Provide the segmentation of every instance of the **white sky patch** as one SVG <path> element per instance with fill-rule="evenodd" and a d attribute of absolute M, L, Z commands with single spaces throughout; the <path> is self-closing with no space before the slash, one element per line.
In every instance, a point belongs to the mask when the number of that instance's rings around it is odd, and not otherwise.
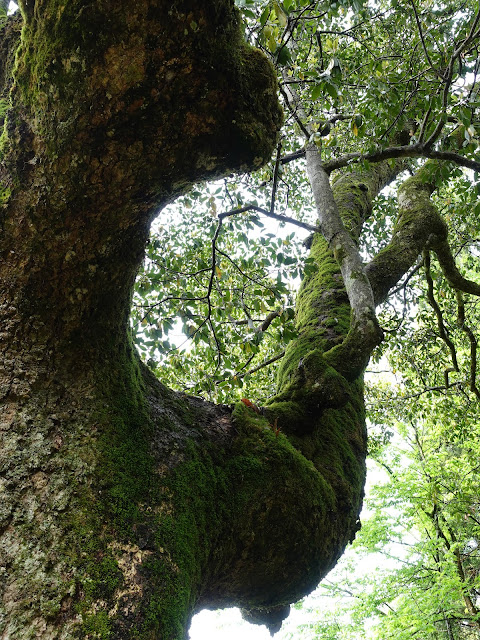
<path fill-rule="evenodd" d="M 271 640 L 270 634 L 265 626 L 261 625 L 255 625 L 245 622 L 241 616 L 240 610 L 236 608 L 214 611 L 205 610 L 194 616 L 191 625 L 189 635 L 190 640 L 226 640 L 246 640 Z M 281 631 L 273 637 L 281 639 Z"/>

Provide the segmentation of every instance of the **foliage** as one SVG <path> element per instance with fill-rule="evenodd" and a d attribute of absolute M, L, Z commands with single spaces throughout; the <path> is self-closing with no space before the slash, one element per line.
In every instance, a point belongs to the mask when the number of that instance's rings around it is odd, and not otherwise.
<path fill-rule="evenodd" d="M 175 204 L 175 208 L 163 213 L 154 229 L 147 250 L 147 259 L 138 280 L 134 301 L 133 322 L 142 329 L 137 334 L 137 342 L 142 352 L 151 356 L 162 354 L 161 364 L 165 382 L 175 385 L 177 379 L 182 389 L 197 394 L 207 394 L 211 399 L 223 400 L 231 387 L 248 387 L 249 365 L 258 356 L 264 359 L 275 357 L 279 345 L 286 344 L 295 334 L 292 324 L 294 296 L 290 280 L 299 281 L 310 267 L 305 248 L 294 234 L 281 223 L 274 234 L 266 228 L 260 216 L 246 212 L 220 223 L 216 214 L 225 198 L 230 198 L 236 206 L 242 206 L 246 192 L 231 181 L 191 192 Z M 266 393 L 272 390 L 272 378 L 266 375 L 262 384 L 256 381 L 257 390 L 263 384 Z M 211 238 L 215 238 L 215 258 L 212 266 L 212 241 L 205 242 L 205 228 Z"/>
<path fill-rule="evenodd" d="M 480 543 L 478 441 L 479 410 L 476 403 L 465 404 L 461 394 L 431 392 L 405 401 L 405 379 L 398 385 L 389 385 L 388 392 L 400 391 L 395 413 L 398 418 L 389 445 L 377 448 L 370 470 L 375 480 L 367 503 L 367 511 L 362 528 L 352 548 L 326 582 L 320 586 L 318 597 L 325 609 L 316 611 L 321 621 L 314 628 L 314 637 L 306 628 L 302 637 L 329 638 L 367 638 L 385 640 L 392 638 L 480 638 L 480 614 L 477 603 L 480 586 Z M 394 421 L 385 417 L 390 429 Z M 416 423 L 410 418 L 415 412 Z"/>
<path fill-rule="evenodd" d="M 261 366 L 279 358 L 294 335 L 293 313 L 295 290 L 309 265 L 303 242 L 307 233 L 287 222 L 285 226 L 252 209 L 224 219 L 221 231 L 218 215 L 254 205 L 267 214 L 272 212 L 314 225 L 315 221 L 302 155 L 304 132 L 321 148 L 324 163 L 336 166 L 353 154 L 371 155 L 388 148 L 400 130 L 407 131 L 410 146 L 460 151 L 462 158 L 475 158 L 477 146 L 476 115 L 479 105 L 476 82 L 478 66 L 476 20 L 473 5 L 448 2 L 437 5 L 427 2 L 417 6 L 412 1 L 365 3 L 332 2 L 327 5 L 306 0 L 242 0 L 237 3 L 244 19 L 246 37 L 268 55 L 277 67 L 287 116 L 277 155 L 270 166 L 254 175 L 227 179 L 222 184 L 200 185 L 178 204 L 162 213 L 151 239 L 144 268 L 138 279 L 133 317 L 136 339 L 145 358 L 165 381 L 181 389 L 222 401 L 243 395 L 264 398 L 274 392 L 274 368 Z M 363 255 L 370 258 L 389 243 L 396 215 L 396 198 L 392 191 L 377 198 L 373 214 L 365 225 L 361 239 Z M 463 232 L 455 227 L 457 220 L 453 196 L 444 197 L 440 191 L 436 198 L 455 235 L 456 246 L 461 245 Z M 454 197 L 472 200 L 470 178 L 460 177 L 456 185 L 463 185 Z M 385 326 L 396 336 L 399 308 L 390 302 L 391 316 Z M 306 105 L 305 113 L 289 108 L 288 89 L 294 87 L 299 104 Z M 409 287 L 403 288 L 406 304 L 415 304 L 417 294 Z M 452 193 L 450 168 L 445 164 L 445 187 Z M 422 161 L 412 159 L 404 166 L 414 170 Z M 276 312 L 277 316 L 262 331 L 262 324 Z M 368 172 L 371 166 L 365 159 L 361 171 Z"/>

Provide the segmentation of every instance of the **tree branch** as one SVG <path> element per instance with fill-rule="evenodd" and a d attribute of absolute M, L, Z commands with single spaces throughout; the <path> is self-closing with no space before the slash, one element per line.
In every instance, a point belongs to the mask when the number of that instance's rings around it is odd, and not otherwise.
<path fill-rule="evenodd" d="M 350 164 L 364 161 L 373 162 L 378 162 L 389 159 L 398 158 L 426 158 L 451 162 L 461 166 L 475 170 L 480 172 L 480 162 L 451 151 L 441 151 L 429 150 L 422 142 L 414 145 L 407 145 L 388 147 L 372 153 L 365 154 L 358 152 L 344 155 L 337 159 L 325 163 L 324 168 L 329 173 L 333 171 L 350 165 Z"/>
<path fill-rule="evenodd" d="M 425 55 L 432 70 L 440 79 L 444 79 L 442 75 L 434 65 L 430 57 L 425 41 L 422 27 L 421 26 L 417 10 L 415 5 L 414 0 L 410 0 L 410 3 L 413 9 L 415 17 L 417 28 L 420 38 Z"/>
<path fill-rule="evenodd" d="M 451 151 L 441 151 L 427 149 L 425 143 L 419 143 L 412 145 L 405 145 L 388 147 L 371 153 L 366 153 L 356 152 L 343 155 L 336 159 L 328 161 L 324 163 L 324 168 L 327 173 L 364 161 L 375 163 L 390 159 L 405 158 L 424 158 L 450 162 L 476 171 L 480 171 L 480 161 L 465 157 L 458 153 Z M 286 164 L 300 158 L 305 158 L 305 148 L 287 155 L 282 158 L 281 163 Z"/>
<path fill-rule="evenodd" d="M 375 256 L 367 266 L 366 271 L 373 289 L 377 306 L 385 300 L 389 292 L 412 266 L 420 255 L 430 239 L 437 241 L 446 239 L 448 228 L 429 198 L 436 188 L 435 179 L 436 167 L 431 163 L 427 163 L 400 186 L 398 197 L 398 215 L 393 234 L 389 244 Z"/>
<path fill-rule="evenodd" d="M 443 315 L 434 295 L 434 285 L 430 269 L 430 251 L 423 251 L 423 261 L 427 284 L 427 299 L 434 312 L 437 319 L 437 324 L 440 338 L 445 342 L 450 352 L 454 371 L 458 372 L 459 368 L 455 346 L 449 337 L 443 321 Z"/>
<path fill-rule="evenodd" d="M 448 282 L 455 290 L 471 294 L 476 296 L 480 296 L 480 285 L 472 281 L 467 279 L 462 275 L 457 266 L 448 241 L 445 239 L 432 243 L 431 247 L 435 253 L 444 274 Z"/>
<path fill-rule="evenodd" d="M 337 261 L 338 261 L 353 314 L 350 331 L 345 341 L 346 345 L 355 344 L 359 363 L 349 362 L 347 368 L 341 360 L 339 350 L 335 347 L 325 354 L 327 361 L 338 369 L 356 377 L 366 365 L 372 349 L 381 341 L 382 333 L 375 316 L 375 306 L 373 293 L 355 242 L 342 223 L 327 174 L 324 170 L 319 152 L 315 145 L 309 144 L 306 151 L 307 171 L 315 200 L 320 229 Z"/>
<path fill-rule="evenodd" d="M 250 211 L 255 211 L 261 214 L 284 223 L 289 223 L 304 229 L 315 232 L 319 230 L 317 227 L 297 220 L 288 216 L 273 213 L 273 212 L 253 204 L 249 204 L 240 208 L 219 214 L 218 217 L 219 220 Z"/>
<path fill-rule="evenodd" d="M 270 365 L 279 360 L 286 354 L 284 350 L 269 359 L 264 361 L 257 366 L 241 374 L 237 374 L 237 378 L 242 378 L 246 376 L 256 372 L 265 367 Z"/>

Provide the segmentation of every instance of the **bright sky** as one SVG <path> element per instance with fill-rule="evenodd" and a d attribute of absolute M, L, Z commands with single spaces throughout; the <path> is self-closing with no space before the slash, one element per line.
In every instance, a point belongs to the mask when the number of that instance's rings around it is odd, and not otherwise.
<path fill-rule="evenodd" d="M 273 640 L 265 626 L 249 624 L 243 620 L 239 609 L 232 608 L 216 611 L 202 611 L 193 618 L 189 636 L 190 640 L 236 640 Z M 274 640 L 288 640 L 292 638 L 299 638 L 301 634 L 299 626 L 313 621 L 311 612 L 306 609 L 297 610 L 292 607 L 290 615 L 278 633 L 273 636 Z M 315 598 L 315 592 L 306 601 L 307 607 L 310 600 Z"/>
<path fill-rule="evenodd" d="M 225 609 L 220 611 L 209 611 L 205 610 L 194 616 L 190 630 L 190 640 L 226 640 L 245 640 L 248 636 L 248 640 L 271 640 L 271 636 L 265 626 L 253 625 L 245 622 L 242 618 L 239 609 Z M 280 638 L 280 633 L 275 636 Z"/>

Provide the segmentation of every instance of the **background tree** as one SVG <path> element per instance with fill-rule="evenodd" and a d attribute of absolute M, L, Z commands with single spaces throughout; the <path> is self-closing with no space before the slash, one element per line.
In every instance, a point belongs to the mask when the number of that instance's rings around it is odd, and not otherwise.
<path fill-rule="evenodd" d="M 407 281 L 421 251 L 434 251 L 449 285 L 457 292 L 460 330 L 470 346 L 469 361 L 475 363 L 476 347 L 462 295 L 478 295 L 478 286 L 457 270 L 444 222 L 431 198 L 454 174 L 449 163 L 475 168 L 476 49 L 480 16 L 470 4 L 416 8 L 413 4 L 367 7 L 304 2 L 243 2 L 248 37 L 277 63 L 287 122 L 272 168 L 260 178 L 270 186 L 267 200 L 259 189 L 256 204 L 227 180 L 223 189 L 232 206 L 220 209 L 214 192 L 203 198 L 211 218 L 196 237 L 191 215 L 192 248 L 161 227 L 149 246 L 136 298 L 147 347 L 162 346 L 178 314 L 205 363 L 199 378 L 210 377 L 208 384 L 179 381 L 220 401 L 258 365 L 259 357 L 279 361 L 283 349 L 274 351 L 275 335 L 288 342 L 274 382 L 266 375 L 259 392 L 232 408 L 167 390 L 137 358 L 127 329 L 132 289 L 155 213 L 196 182 L 260 167 L 274 152 L 281 122 L 273 70 L 266 57 L 243 42 L 234 6 L 229 0 L 87 4 L 79 0 L 60 5 L 49 0 L 29 0 L 2 26 L 0 75 L 3 127 L 0 168 L 2 219 L 0 278 L 1 286 L 2 508 L 0 525 L 3 577 L 0 628 L 4 637 L 182 638 L 195 608 L 240 604 L 249 619 L 278 629 L 291 603 L 309 591 L 336 561 L 357 530 L 365 472 L 366 439 L 362 381 L 364 368 L 383 335 L 374 310 L 405 275 Z M 295 225 L 313 232 L 302 285 L 293 309 L 293 295 L 282 281 L 285 266 L 296 271 L 292 235 L 280 238 L 248 238 L 257 260 L 222 233 L 246 209 L 284 221 L 294 189 L 300 191 Z M 393 229 L 384 223 L 393 212 L 379 192 L 409 167 L 414 174 L 401 185 Z M 280 254 L 280 275 L 258 271 Z M 291 163 L 301 157 L 307 172 L 291 171 L 291 184 L 285 179 Z M 476 364 L 467 370 L 468 388 L 476 394 Z M 147 326 L 158 308 L 166 313 L 153 329 Z M 362 237 L 369 240 L 370 257 L 362 261 Z M 171 381 L 172 373 L 164 362 L 157 370 Z M 184 252 L 199 259 L 191 268 L 184 259 Z M 438 27 L 433 35 L 424 28 L 428 21 Z"/>
<path fill-rule="evenodd" d="M 383 421 L 381 428 L 373 430 L 371 454 L 383 472 L 383 477 L 378 475 L 369 492 L 362 529 L 353 546 L 319 590 L 317 603 L 324 603 L 325 607 L 317 609 L 318 622 L 305 627 L 296 634 L 306 638 L 366 638 L 377 639 L 422 637 L 428 639 L 448 640 L 480 637 L 478 601 L 479 583 L 478 454 L 478 403 L 467 401 L 459 386 L 447 390 L 426 389 L 417 384 L 419 370 L 413 371 L 407 366 L 397 384 L 383 384 L 376 386 L 373 398 L 377 407 L 374 417 Z M 414 348 L 411 337 L 402 341 L 408 355 Z M 389 419 L 384 413 L 393 411 L 397 419 Z M 420 365 L 426 375 L 431 375 L 429 368 Z"/>

